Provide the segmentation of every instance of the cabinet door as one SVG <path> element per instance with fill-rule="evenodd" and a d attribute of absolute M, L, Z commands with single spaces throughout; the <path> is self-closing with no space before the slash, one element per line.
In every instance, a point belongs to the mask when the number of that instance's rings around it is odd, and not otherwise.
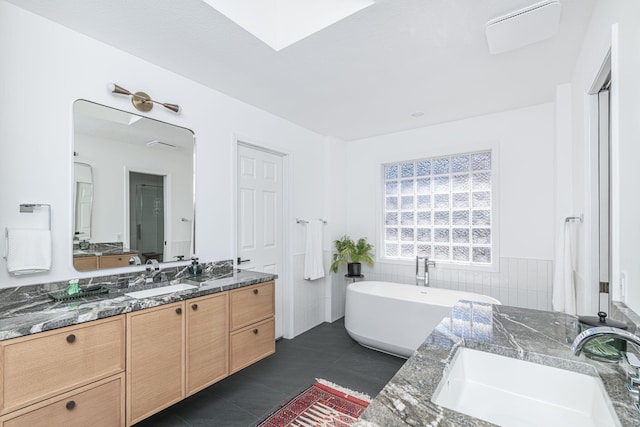
<path fill-rule="evenodd" d="M 124 426 L 124 373 L 117 376 L 108 378 L 40 403 L 12 413 L 4 417 L 0 426 L 5 427 L 49 427 L 53 426 L 76 427 L 107 427 Z"/>
<path fill-rule="evenodd" d="M 230 330 L 233 331 L 259 321 L 272 317 L 274 314 L 275 289 L 274 288 L 275 282 L 272 281 L 264 283 L 233 290 L 230 293 L 230 315 L 231 321 Z"/>
<path fill-rule="evenodd" d="M 81 324 L 34 335 L 3 341 L 0 346 L 2 350 L 1 365 L 3 393 L 1 394 L 3 407 L 2 413 L 9 412 L 105 377 L 124 371 L 125 365 L 124 316 L 118 316 L 110 318 Z"/>
<path fill-rule="evenodd" d="M 185 324 L 184 303 L 180 302 L 127 314 L 127 424 L 130 425 L 155 413 L 181 400 L 185 395 L 185 349 L 184 336 Z"/>
<path fill-rule="evenodd" d="M 228 376 L 228 292 L 222 293 L 186 301 L 187 321 L 187 395 L 192 394 Z"/>

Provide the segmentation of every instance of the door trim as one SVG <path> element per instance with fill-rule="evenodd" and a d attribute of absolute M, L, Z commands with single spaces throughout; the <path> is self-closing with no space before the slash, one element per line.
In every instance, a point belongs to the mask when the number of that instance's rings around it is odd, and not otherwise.
<path fill-rule="evenodd" d="M 282 245 L 283 249 L 282 260 L 282 271 L 277 274 L 283 296 L 282 313 L 282 337 L 288 339 L 293 338 L 293 311 L 292 306 L 293 296 L 291 263 L 289 257 L 291 245 L 290 241 L 291 237 L 290 226 L 292 220 L 291 209 L 291 175 L 292 171 L 291 164 L 291 153 L 275 146 L 245 135 L 234 133 L 233 138 L 233 210 L 233 225 L 234 233 L 233 255 L 234 264 L 237 269 L 238 239 L 238 146 L 242 146 L 276 155 L 282 157 L 282 174 L 283 180 L 282 211 Z"/>

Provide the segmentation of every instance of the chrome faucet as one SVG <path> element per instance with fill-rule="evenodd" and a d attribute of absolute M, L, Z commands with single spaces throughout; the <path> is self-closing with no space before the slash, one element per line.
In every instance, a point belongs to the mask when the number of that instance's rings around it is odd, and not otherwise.
<path fill-rule="evenodd" d="M 424 257 L 416 256 L 416 285 L 419 286 L 421 281 L 425 287 L 429 285 L 429 267 L 435 267 L 436 265 L 434 261 L 430 261 L 428 257 Z M 421 259 L 424 260 L 424 265 L 423 274 L 422 278 L 419 274 L 419 265 Z"/>
<path fill-rule="evenodd" d="M 159 274 L 163 274 L 162 275 L 163 280 L 166 276 L 161 272 L 159 264 L 157 260 L 153 259 L 147 259 L 145 266 L 146 271 L 145 280 L 146 283 L 150 283 L 154 282 L 155 277 Z"/>
<path fill-rule="evenodd" d="M 640 346 L 640 337 L 622 329 L 606 326 L 600 327 L 593 327 L 582 332 L 576 337 L 571 346 L 571 352 L 575 355 L 579 355 L 586 343 L 595 338 L 605 336 L 624 340 Z M 637 410 L 640 411 L 640 363 L 633 353 L 626 352 L 626 356 L 627 360 L 634 372 L 627 372 L 626 386 L 629 394 L 632 399 Z"/>
<path fill-rule="evenodd" d="M 606 326 L 601 327 L 596 327 L 588 329 L 582 332 L 576 337 L 571 346 L 571 352 L 576 356 L 580 354 L 585 344 L 592 339 L 597 337 L 606 336 L 622 339 L 640 346 L 640 337 L 637 336 L 627 331 L 617 328 Z"/>

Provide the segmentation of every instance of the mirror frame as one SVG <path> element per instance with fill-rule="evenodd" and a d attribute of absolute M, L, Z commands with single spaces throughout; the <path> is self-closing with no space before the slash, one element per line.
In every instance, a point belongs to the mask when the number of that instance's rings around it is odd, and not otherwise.
<path fill-rule="evenodd" d="M 79 247 L 79 240 L 75 239 L 76 203 L 75 190 L 76 184 L 75 163 L 84 163 L 94 167 L 83 159 L 78 159 L 77 144 L 78 135 L 83 133 L 78 126 L 79 118 L 88 115 L 78 111 L 78 105 L 84 105 L 95 110 L 117 115 L 136 118 L 133 122 L 141 121 L 144 125 L 156 124 L 168 130 L 180 133 L 184 131 L 189 132 L 189 140 L 185 137 L 182 144 L 176 144 L 187 146 L 190 142 L 191 154 L 190 158 L 192 174 L 190 181 L 191 187 L 189 192 L 191 203 L 191 217 L 177 215 L 177 218 L 172 218 L 171 224 L 176 224 L 187 221 L 191 222 L 188 254 L 182 259 L 168 261 L 163 259 L 161 264 L 165 266 L 176 263 L 187 262 L 195 253 L 196 241 L 195 236 L 196 227 L 196 135 L 192 130 L 172 123 L 162 121 L 132 112 L 116 108 L 85 99 L 76 99 L 72 105 L 72 127 L 73 131 L 72 142 L 73 152 L 72 167 L 73 173 L 72 177 L 73 193 L 72 201 L 73 205 L 71 210 L 72 218 L 72 265 L 79 272 L 109 270 L 116 268 L 134 267 L 143 262 L 140 252 L 134 254 L 130 248 L 129 224 L 125 222 L 122 232 L 123 238 L 117 242 L 102 242 L 102 246 L 114 243 L 121 244 L 120 250 L 116 249 L 109 254 L 109 249 L 103 250 L 100 242 L 91 242 L 90 248 L 83 250 Z M 102 255 L 123 255 L 127 258 L 127 265 L 110 266 L 102 268 L 98 265 L 94 268 L 78 268 L 76 261 L 81 257 L 101 256 Z M 96 197 L 95 170 L 93 174 L 92 215 L 91 239 L 95 239 L 94 222 L 99 213 L 95 203 Z M 124 181 L 128 184 L 130 172 L 144 172 L 144 167 L 124 163 L 117 166 L 125 174 Z M 156 136 L 148 135 L 141 138 L 137 144 L 141 147 L 155 139 L 160 139 Z M 129 209 L 129 188 L 123 188 L 122 195 L 125 209 Z M 181 189 L 165 188 L 164 193 L 176 194 L 186 191 L 186 187 Z M 171 237 L 164 236 L 164 249 L 166 249 L 166 243 Z M 124 215 L 127 219 L 130 213 L 125 211 Z M 165 206 L 172 206 L 170 202 L 165 202 Z M 164 175 L 165 182 L 170 175 Z M 140 262 L 133 259 L 137 256 Z M 173 186 L 169 177 L 169 185 Z M 131 264 L 130 260 L 134 260 L 135 264 Z M 172 225 L 169 228 L 176 228 Z M 111 121 L 107 119 L 105 123 Z M 114 119 L 113 123 L 117 123 Z"/>

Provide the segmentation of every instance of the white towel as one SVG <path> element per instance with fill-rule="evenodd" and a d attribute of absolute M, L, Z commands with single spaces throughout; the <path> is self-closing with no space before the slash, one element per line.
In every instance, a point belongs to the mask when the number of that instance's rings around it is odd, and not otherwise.
<path fill-rule="evenodd" d="M 576 292 L 574 278 L 575 265 L 573 251 L 575 236 L 574 223 L 565 221 L 557 238 L 556 247 L 556 259 L 553 284 L 552 304 L 554 311 L 564 312 L 572 315 L 576 315 Z"/>
<path fill-rule="evenodd" d="M 306 247 L 305 256 L 304 279 L 311 280 L 315 280 L 324 277 L 323 258 L 323 239 L 322 235 L 323 229 L 323 220 L 309 220 L 306 226 Z"/>
<path fill-rule="evenodd" d="M 16 275 L 29 274 L 47 271 L 51 269 L 51 232 L 47 229 L 7 229 L 6 242 L 7 266 L 8 272 Z"/>

